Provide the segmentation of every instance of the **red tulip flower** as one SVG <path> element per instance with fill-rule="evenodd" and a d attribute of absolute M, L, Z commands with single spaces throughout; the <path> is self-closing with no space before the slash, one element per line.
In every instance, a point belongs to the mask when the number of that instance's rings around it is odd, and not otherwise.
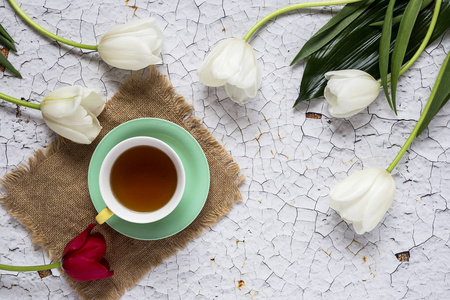
<path fill-rule="evenodd" d="M 0 270 L 15 271 L 39 271 L 62 267 L 67 275 L 72 279 L 76 281 L 87 281 L 103 279 L 113 276 L 114 272 L 115 271 L 109 270 L 109 265 L 105 258 L 103 257 L 106 251 L 106 245 L 104 236 L 100 233 L 90 233 L 96 224 L 95 223 L 89 225 L 84 231 L 66 245 L 61 261 L 50 264 L 34 266 L 15 266 L 0 264 Z"/>
<path fill-rule="evenodd" d="M 83 232 L 68 243 L 64 250 L 62 258 L 62 267 L 67 275 L 72 279 L 76 281 L 84 281 L 97 280 L 111 277 L 115 272 L 109 270 L 109 265 L 105 258 L 103 257 L 106 251 L 105 239 L 103 235 L 97 232 L 92 234 L 90 233 L 96 224 L 94 223 L 88 226 Z"/>

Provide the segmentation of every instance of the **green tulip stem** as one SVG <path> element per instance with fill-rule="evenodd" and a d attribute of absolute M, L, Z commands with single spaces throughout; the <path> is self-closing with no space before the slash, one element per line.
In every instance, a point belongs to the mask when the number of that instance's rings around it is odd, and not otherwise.
<path fill-rule="evenodd" d="M 9 1 L 11 5 L 20 16 L 28 23 L 37 30 L 43 34 L 53 39 L 65 44 L 79 48 L 91 50 L 97 50 L 97 45 L 87 45 L 71 41 L 58 36 L 47 30 L 38 24 L 29 17 L 19 6 L 15 1 L 16 0 L 9 0 Z"/>
<path fill-rule="evenodd" d="M 328 1 L 320 1 L 304 3 L 293 4 L 277 10 L 268 15 L 256 23 L 246 34 L 243 39 L 247 42 L 252 35 L 263 25 L 268 21 L 280 15 L 291 11 L 300 9 L 313 7 L 330 6 L 345 4 L 359 2 L 363 0 L 330 0 Z"/>
<path fill-rule="evenodd" d="M 44 265 L 30 266 L 12 266 L 8 265 L 0 264 L 0 270 L 13 271 L 25 272 L 28 271 L 40 271 L 52 269 L 56 268 L 60 268 L 62 265 L 62 261 L 51 264 Z"/>
<path fill-rule="evenodd" d="M 442 2 L 442 0 L 437 0 L 436 3 L 435 8 L 431 22 L 426 35 L 420 46 L 414 55 L 408 62 L 407 64 L 402 67 L 399 74 L 401 75 L 405 73 L 414 63 L 419 57 L 425 49 L 429 42 L 436 25 L 440 11 Z M 391 77 L 389 77 L 387 81 L 387 82 L 391 82 Z"/>
<path fill-rule="evenodd" d="M 32 103 L 22 100 L 12 97 L 2 93 L 0 93 L 0 99 L 2 99 L 15 104 L 31 108 L 35 109 L 40 110 L 40 104 Z"/>
<path fill-rule="evenodd" d="M 405 143 L 393 161 L 386 170 L 387 170 L 390 174 L 401 159 L 409 147 L 416 136 L 430 108 L 439 86 L 442 80 L 445 69 L 446 68 L 442 67 L 439 73 L 429 99 L 416 125 Z M 444 61 L 443 65 L 448 65 L 450 58 L 450 52 Z"/>

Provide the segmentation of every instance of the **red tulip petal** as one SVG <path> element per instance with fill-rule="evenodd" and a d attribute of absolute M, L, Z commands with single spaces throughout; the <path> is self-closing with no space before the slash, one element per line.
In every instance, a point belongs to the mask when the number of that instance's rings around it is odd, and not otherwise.
<path fill-rule="evenodd" d="M 94 232 L 96 233 L 90 234 L 90 237 L 92 237 L 102 240 L 105 244 L 105 239 L 103 235 L 99 232 Z"/>
<path fill-rule="evenodd" d="M 105 255 L 106 249 L 106 245 L 104 239 L 105 238 L 101 239 L 94 237 L 90 236 L 88 236 L 86 241 L 82 248 L 76 251 L 74 251 L 63 257 L 63 259 L 67 259 L 77 257 L 84 257 L 87 259 L 92 259 L 96 261 L 98 261 Z"/>
<path fill-rule="evenodd" d="M 63 257 L 70 253 L 79 249 L 83 246 L 88 236 L 93 228 L 95 227 L 96 223 L 92 223 L 94 224 L 91 224 L 81 233 L 67 244 L 63 252 Z"/>
<path fill-rule="evenodd" d="M 114 272 L 109 270 L 105 265 L 91 259 L 87 259 L 83 257 L 73 257 L 63 261 L 62 266 L 66 274 L 72 279 L 76 281 L 86 281 L 104 279 L 113 276 Z"/>
<path fill-rule="evenodd" d="M 103 258 L 98 262 L 107 268 L 109 271 L 110 267 L 110 266 L 108 262 L 105 258 Z"/>

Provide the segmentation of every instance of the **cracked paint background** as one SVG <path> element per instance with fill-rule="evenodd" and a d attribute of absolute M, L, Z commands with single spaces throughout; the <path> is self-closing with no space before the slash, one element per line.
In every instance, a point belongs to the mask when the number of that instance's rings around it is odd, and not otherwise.
<path fill-rule="evenodd" d="M 328 193 L 331 187 L 355 171 L 371 166 L 387 166 L 395 156 L 417 120 L 443 61 L 450 48 L 450 33 L 429 46 L 418 62 L 401 79 L 399 89 L 399 116 L 393 114 L 382 96 L 365 111 L 348 120 L 330 118 L 324 99 L 302 103 L 293 109 L 305 62 L 293 67 L 287 67 L 304 42 L 336 12 L 336 8 L 307 9 L 280 17 L 266 26 L 251 40 L 263 72 L 263 82 L 257 97 L 244 108 L 230 101 L 222 88 L 209 88 L 199 84 L 196 69 L 205 55 L 216 42 L 226 37 L 241 37 L 257 20 L 278 8 L 297 1 L 180 0 L 176 1 L 97 1 L 36 0 L 31 3 L 19 2 L 23 9 L 44 27 L 64 37 L 87 44 L 97 43 L 109 28 L 135 18 L 154 17 L 164 32 L 163 62 L 157 69 L 167 75 L 178 92 L 194 105 L 196 114 L 235 158 L 247 179 L 241 187 L 243 201 L 235 205 L 230 213 L 183 249 L 148 274 L 133 288 L 125 293 L 124 299 L 238 299 L 385 298 L 397 299 L 444 298 L 450 294 L 450 212 L 448 208 L 450 199 L 450 145 L 449 106 L 445 107 L 422 136 L 417 139 L 393 173 L 398 187 L 393 204 L 382 223 L 370 233 L 359 236 L 328 207 Z M 60 45 L 40 35 L 15 15 L 6 0 L 0 0 L 0 21 L 17 41 L 18 55 L 11 53 L 10 59 L 23 75 L 23 81 L 0 72 L 0 87 L 3 93 L 37 102 L 55 88 L 77 84 L 99 89 L 109 100 L 132 72 L 112 68 L 101 61 L 97 53 Z M 49 144 L 56 137 L 45 125 L 39 112 L 22 108 L 19 117 L 15 106 L 2 101 L 0 105 L 0 170 L 2 175 L 28 159 L 35 151 Z M 0 271 L 0 297 L 6 299 L 79 299 L 56 270 L 53 275 L 42 279 L 35 273 L 15 273 Z M 2 263 L 33 264 L 50 263 L 42 250 L 32 245 L 29 235 L 22 225 L 0 208 L 0 251 Z M 394 254 L 410 250 L 410 262 L 400 262 Z M 307 119 L 306 112 L 324 114 L 321 119 Z"/>

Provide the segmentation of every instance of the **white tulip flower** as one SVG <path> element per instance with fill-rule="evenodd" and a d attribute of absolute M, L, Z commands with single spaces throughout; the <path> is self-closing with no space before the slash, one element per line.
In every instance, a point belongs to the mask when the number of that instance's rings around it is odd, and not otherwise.
<path fill-rule="evenodd" d="M 260 86 L 262 77 L 260 68 L 259 68 L 253 48 L 243 39 L 229 38 L 219 42 L 207 56 L 198 69 L 199 81 L 207 86 L 214 87 L 225 86 L 226 93 L 232 100 L 241 105 L 245 104 L 255 97 Z"/>
<path fill-rule="evenodd" d="M 79 86 L 71 86 L 58 89 L 52 92 L 44 98 L 40 105 L 40 109 L 44 120 L 48 127 L 60 135 L 77 143 L 84 144 L 90 144 L 97 136 L 102 128 L 97 117 L 103 110 L 105 106 L 105 101 L 99 92 Z"/>
<path fill-rule="evenodd" d="M 379 168 L 371 168 L 354 173 L 350 176 L 333 188 L 330 192 L 330 207 L 338 212 L 344 221 L 352 223 L 356 233 L 361 234 L 373 230 L 383 217 L 392 204 L 396 188 L 395 182 L 390 174 L 386 170 Z"/>
<path fill-rule="evenodd" d="M 329 104 L 329 113 L 334 117 L 343 118 L 352 116 L 360 112 L 370 105 L 379 95 L 381 84 L 377 81 L 369 74 L 363 71 L 357 70 L 341 70 L 339 71 L 333 71 L 325 73 L 325 77 L 328 81 L 327 85 L 324 92 L 324 96 Z"/>
<path fill-rule="evenodd" d="M 158 64 L 162 63 L 160 56 L 163 36 L 162 32 L 157 26 L 153 17 L 139 20 L 129 22 L 129 23 L 117 26 L 107 32 L 103 37 L 98 45 L 98 52 L 103 60 L 108 64 L 115 67 L 128 70 L 138 70 L 154 64 Z"/>

